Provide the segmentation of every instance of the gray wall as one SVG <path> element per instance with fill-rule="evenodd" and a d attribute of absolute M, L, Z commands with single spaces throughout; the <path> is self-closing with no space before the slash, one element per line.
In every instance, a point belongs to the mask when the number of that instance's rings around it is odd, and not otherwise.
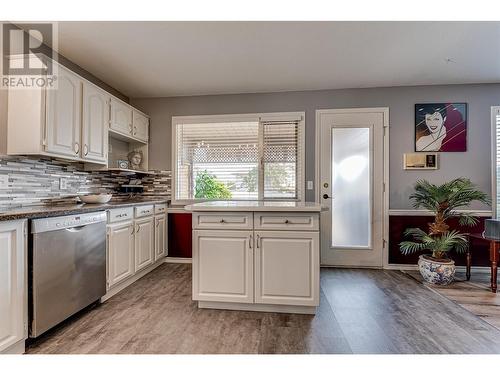
<path fill-rule="evenodd" d="M 412 190 L 412 185 L 418 178 L 425 178 L 437 183 L 461 176 L 468 177 L 482 189 L 491 195 L 490 140 L 490 106 L 500 105 L 500 84 L 480 84 L 476 85 L 458 85 L 403 87 L 290 92 L 259 94 L 248 94 L 136 99 L 131 99 L 131 103 L 151 116 L 150 168 L 155 169 L 171 169 L 171 116 L 267 112 L 306 111 L 306 180 L 315 180 L 315 110 L 320 109 L 376 107 L 390 107 L 390 209 L 403 209 L 411 207 L 408 197 Z M 464 153 L 440 153 L 440 169 L 436 171 L 403 171 L 402 166 L 403 153 L 414 151 L 414 104 L 428 102 L 468 102 L 468 151 Z M 306 191 L 306 199 L 310 201 L 315 200 L 314 191 Z M 486 208 L 479 205 L 473 208 Z"/>

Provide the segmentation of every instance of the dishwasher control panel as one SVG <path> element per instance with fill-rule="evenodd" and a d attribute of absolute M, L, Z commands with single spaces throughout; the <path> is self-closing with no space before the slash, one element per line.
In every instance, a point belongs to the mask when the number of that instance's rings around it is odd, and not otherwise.
<path fill-rule="evenodd" d="M 53 217 L 38 219 L 32 221 L 32 227 L 31 232 L 36 233 L 65 229 L 87 225 L 101 222 L 106 221 L 106 214 L 105 211 L 86 213 L 74 215 Z"/>

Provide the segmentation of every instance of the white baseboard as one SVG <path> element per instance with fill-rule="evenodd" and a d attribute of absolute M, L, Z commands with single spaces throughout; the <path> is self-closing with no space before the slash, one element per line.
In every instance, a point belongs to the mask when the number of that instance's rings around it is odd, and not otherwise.
<path fill-rule="evenodd" d="M 0 354 L 24 354 L 25 352 L 25 339 L 21 340 L 0 352 Z"/>
<path fill-rule="evenodd" d="M 198 307 L 201 308 L 212 309 L 235 310 L 246 311 L 269 312 L 285 313 L 304 314 L 316 314 L 316 306 L 293 306 L 283 305 L 261 304 L 244 303 L 222 302 L 198 301 Z"/>
<path fill-rule="evenodd" d="M 150 266 L 140 271 L 129 278 L 119 284 L 112 286 L 103 297 L 101 297 L 100 301 L 103 302 L 107 300 L 129 286 L 165 262 L 165 258 L 159 260 Z"/>
<path fill-rule="evenodd" d="M 166 257 L 165 260 L 166 263 L 184 263 L 188 264 L 192 263 L 192 258 L 171 257 Z"/>

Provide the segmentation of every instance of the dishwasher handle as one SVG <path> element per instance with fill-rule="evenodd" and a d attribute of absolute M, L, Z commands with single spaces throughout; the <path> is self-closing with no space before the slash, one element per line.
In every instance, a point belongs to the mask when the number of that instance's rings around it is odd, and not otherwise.
<path fill-rule="evenodd" d="M 82 225 L 80 226 L 68 228 L 65 228 L 66 231 L 73 232 L 79 232 L 84 229 L 87 225 Z"/>

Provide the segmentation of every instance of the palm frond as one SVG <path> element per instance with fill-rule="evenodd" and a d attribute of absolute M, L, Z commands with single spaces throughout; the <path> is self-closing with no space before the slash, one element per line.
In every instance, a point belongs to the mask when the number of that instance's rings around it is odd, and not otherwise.
<path fill-rule="evenodd" d="M 403 241 L 398 245 L 400 246 L 400 250 L 403 255 L 407 255 L 424 250 L 428 249 L 427 248 L 425 243 L 419 243 L 411 241 Z"/>
<path fill-rule="evenodd" d="M 461 213 L 462 214 L 458 214 L 459 218 L 459 224 L 463 226 L 475 226 L 479 222 L 478 218 L 474 216 L 469 214 Z"/>

